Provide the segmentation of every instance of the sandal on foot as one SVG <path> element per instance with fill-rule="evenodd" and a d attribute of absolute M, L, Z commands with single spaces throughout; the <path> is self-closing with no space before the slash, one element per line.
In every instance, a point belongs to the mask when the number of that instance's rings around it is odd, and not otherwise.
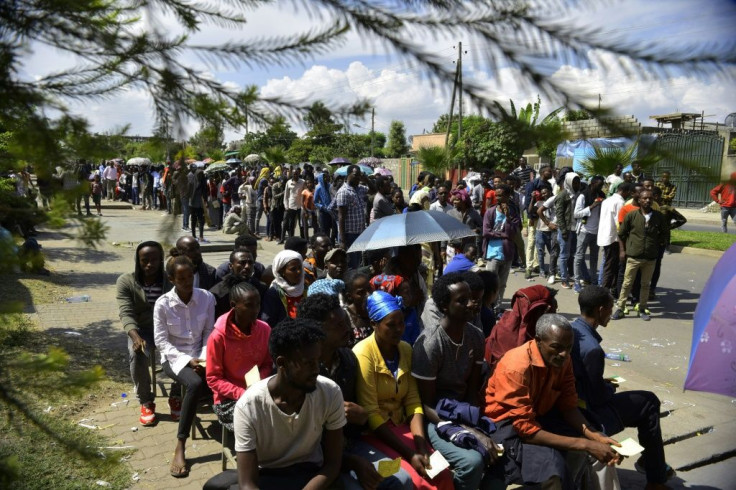
<path fill-rule="evenodd" d="M 172 462 L 170 466 L 170 476 L 177 478 L 183 478 L 189 476 L 189 469 L 187 465 L 181 466 L 177 465 Z"/>

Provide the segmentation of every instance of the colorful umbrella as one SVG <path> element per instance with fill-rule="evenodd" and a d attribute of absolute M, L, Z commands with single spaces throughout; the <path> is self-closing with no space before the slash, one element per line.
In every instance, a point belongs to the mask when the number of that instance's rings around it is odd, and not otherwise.
<path fill-rule="evenodd" d="M 208 166 L 208 167 L 205 171 L 205 175 L 211 175 L 217 172 L 226 172 L 230 170 L 230 166 L 224 162 L 215 162 Z"/>
<path fill-rule="evenodd" d="M 256 163 L 261 161 L 261 156 L 257 154 L 249 154 L 244 158 L 244 162 L 249 163 Z"/>
<path fill-rule="evenodd" d="M 329 162 L 329 165 L 349 165 L 351 162 L 347 159 L 342 157 L 339 157 L 335 158 Z"/>
<path fill-rule="evenodd" d="M 387 176 L 392 176 L 392 174 L 391 170 L 381 167 L 374 169 L 374 174 L 378 175 Z"/>
<path fill-rule="evenodd" d="M 459 220 L 441 211 L 417 211 L 389 216 L 376 220 L 357 238 L 348 251 L 352 252 L 390 248 L 400 246 L 420 244 L 428 242 L 449 241 L 470 236 L 475 236 L 475 232 Z"/>
<path fill-rule="evenodd" d="M 240 159 L 236 158 L 231 158 L 225 161 L 228 164 L 239 164 L 243 162 Z"/>
<path fill-rule="evenodd" d="M 693 334 L 688 372 L 685 380 L 684 389 L 709 392 L 725 395 L 729 397 L 736 397 L 736 244 L 734 244 L 722 256 L 716 265 L 701 294 L 694 316 Z"/>
<path fill-rule="evenodd" d="M 129 159 L 126 163 L 126 165 L 130 165 L 141 166 L 151 165 L 151 161 L 149 158 L 141 157 L 136 157 Z"/>
<path fill-rule="evenodd" d="M 372 175 L 374 172 L 372 168 L 365 165 L 358 165 L 359 169 L 360 168 L 362 173 L 366 175 Z M 342 176 L 346 176 L 349 166 L 345 166 L 338 168 L 334 173 L 334 175 Z"/>

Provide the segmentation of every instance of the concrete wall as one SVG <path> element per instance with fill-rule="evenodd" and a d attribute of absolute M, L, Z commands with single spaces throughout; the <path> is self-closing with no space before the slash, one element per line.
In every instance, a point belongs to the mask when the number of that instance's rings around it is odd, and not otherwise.
<path fill-rule="evenodd" d="M 568 122 L 563 122 L 563 128 L 568 134 L 568 140 L 575 140 L 608 137 L 616 137 L 639 134 L 641 129 L 641 125 L 637 119 L 633 116 L 618 116 L 607 118 L 601 122 L 595 119 L 584 120 Z"/>
<path fill-rule="evenodd" d="M 421 147 L 431 147 L 435 146 L 444 147 L 445 145 L 445 133 L 426 133 L 428 134 L 413 135 L 411 152 L 417 152 Z"/>

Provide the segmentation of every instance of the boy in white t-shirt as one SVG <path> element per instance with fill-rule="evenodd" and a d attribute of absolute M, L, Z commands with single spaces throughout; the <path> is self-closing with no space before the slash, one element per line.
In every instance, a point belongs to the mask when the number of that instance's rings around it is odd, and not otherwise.
<path fill-rule="evenodd" d="M 346 420 L 342 394 L 338 384 L 320 375 L 320 344 L 325 335 L 319 325 L 313 321 L 300 319 L 286 319 L 272 329 L 269 341 L 269 349 L 277 368 L 277 374 L 252 385 L 237 402 L 234 414 L 235 449 L 237 453 L 237 471 L 224 472 L 205 483 L 204 489 L 225 489 L 238 483 L 249 488 L 288 490 L 315 486 L 326 489 L 338 477 L 342 458 L 343 430 Z"/>

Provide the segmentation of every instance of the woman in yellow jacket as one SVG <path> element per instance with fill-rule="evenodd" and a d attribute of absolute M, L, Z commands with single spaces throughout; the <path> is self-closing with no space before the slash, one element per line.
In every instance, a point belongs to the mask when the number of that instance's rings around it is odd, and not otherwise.
<path fill-rule="evenodd" d="M 411 475 L 415 489 L 453 488 L 451 475 L 445 470 L 429 482 L 426 471 L 429 466 L 429 456 L 431 449 L 426 437 L 422 405 L 415 379 L 411 375 L 412 348 L 409 344 L 400 340 L 404 330 L 404 322 L 400 299 L 382 291 L 375 291 L 368 297 L 366 305 L 374 332 L 355 346 L 353 350 L 359 362 L 359 374 L 357 380 L 357 401 L 366 410 L 371 434 L 364 439 L 392 458 L 402 457 L 402 467 Z"/>

